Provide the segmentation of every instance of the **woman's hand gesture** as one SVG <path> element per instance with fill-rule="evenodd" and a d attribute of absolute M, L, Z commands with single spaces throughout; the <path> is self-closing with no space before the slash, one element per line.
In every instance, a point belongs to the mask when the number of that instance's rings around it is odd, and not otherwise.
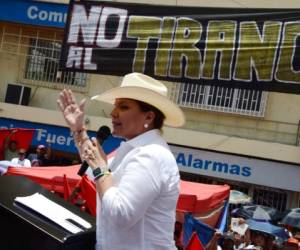
<path fill-rule="evenodd" d="M 92 140 L 83 145 L 82 153 L 83 152 L 82 158 L 88 162 L 89 166 L 93 169 L 99 167 L 103 168 L 100 170 L 104 171 L 106 170 L 107 162 L 107 158 L 102 148 L 95 137 L 93 137 Z"/>
<path fill-rule="evenodd" d="M 68 125 L 73 132 L 79 131 L 83 129 L 84 125 L 84 109 L 85 99 L 81 100 L 79 104 L 77 104 L 75 97 L 71 90 L 68 90 L 64 89 L 60 94 L 58 99 L 57 102 L 63 114 L 65 120 Z"/>

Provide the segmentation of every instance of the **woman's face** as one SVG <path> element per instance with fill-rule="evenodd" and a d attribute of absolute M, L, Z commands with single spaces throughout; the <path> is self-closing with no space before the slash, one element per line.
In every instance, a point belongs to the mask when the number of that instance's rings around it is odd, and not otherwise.
<path fill-rule="evenodd" d="M 112 132 L 114 135 L 122 137 L 127 139 L 131 139 L 145 132 L 144 124 L 148 124 L 150 128 L 153 118 L 154 114 L 152 111 L 146 112 L 142 112 L 139 105 L 137 101 L 130 99 L 120 98 L 115 100 L 115 106 L 111 113 L 113 130 Z"/>

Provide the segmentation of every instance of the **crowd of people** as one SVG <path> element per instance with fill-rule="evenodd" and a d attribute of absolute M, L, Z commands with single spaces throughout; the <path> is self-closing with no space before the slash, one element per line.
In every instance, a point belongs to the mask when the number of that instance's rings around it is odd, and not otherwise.
<path fill-rule="evenodd" d="M 38 145 L 33 152 L 29 152 L 24 148 L 19 148 L 18 146 L 18 142 L 15 140 L 11 139 L 14 133 L 16 133 L 16 130 L 12 130 L 10 134 L 5 138 L 4 143 L 4 160 L 9 161 L 11 161 L 14 165 L 15 166 L 25 167 L 40 166 L 48 166 L 52 164 L 52 153 L 51 146 L 50 142 L 46 142 L 49 144 L 46 146 L 42 144 Z"/>
<path fill-rule="evenodd" d="M 270 233 L 263 230 L 259 230 L 256 228 L 251 227 L 251 225 L 247 224 L 247 221 L 242 218 L 238 218 L 241 226 L 237 228 L 243 227 L 246 230 L 236 230 L 230 226 L 228 231 L 222 234 L 218 231 L 215 232 L 210 242 L 205 246 L 206 250 L 240 250 L 244 249 L 265 250 L 300 250 L 300 245 L 299 241 L 295 236 L 294 238 L 286 228 L 285 230 L 288 236 L 285 240 L 282 238 Z"/>
<path fill-rule="evenodd" d="M 59 157 L 59 159 L 55 159 L 51 148 L 51 144 L 48 140 L 47 146 L 40 144 L 35 147 L 33 147 L 28 151 L 24 148 L 19 148 L 16 140 L 12 139 L 13 134 L 16 133 L 16 130 L 12 130 L 10 134 L 5 138 L 4 143 L 4 160 L 13 162 L 13 166 L 27 167 L 46 166 L 68 165 L 79 164 L 78 158 L 67 159 L 63 157 Z M 113 136 L 109 127 L 103 124 L 96 133 L 96 138 L 106 154 L 110 153 L 118 147 L 123 140 L 123 139 Z"/>

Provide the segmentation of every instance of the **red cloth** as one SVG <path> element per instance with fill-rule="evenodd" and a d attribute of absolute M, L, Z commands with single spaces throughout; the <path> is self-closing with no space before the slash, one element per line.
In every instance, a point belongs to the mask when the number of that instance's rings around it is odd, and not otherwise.
<path fill-rule="evenodd" d="M 35 130 L 33 129 L 13 128 L 9 129 L 0 129 L 0 160 L 3 160 L 4 158 L 4 146 L 5 138 L 6 138 L 13 132 L 11 131 L 15 131 L 15 133 L 11 135 L 10 140 L 15 140 L 17 143 L 17 149 L 24 148 L 25 150 L 29 150 L 28 149 L 31 144 L 32 140 Z"/>
<path fill-rule="evenodd" d="M 84 177 L 80 177 L 77 173 L 81 165 L 72 165 L 74 166 L 62 167 L 33 167 L 29 168 L 9 167 L 5 175 L 16 175 L 25 176 L 44 187 L 46 189 L 50 191 L 54 191 L 64 197 L 64 199 L 68 199 L 71 194 L 71 190 L 73 190 L 78 184 L 80 188 L 79 194 L 86 202 L 87 207 L 92 215 L 96 216 L 96 189 L 94 183 L 85 175 Z"/>
<path fill-rule="evenodd" d="M 4 160 L 4 146 L 5 138 L 7 138 L 9 136 L 10 132 L 10 130 L 8 129 L 0 129 L 0 160 Z"/>
<path fill-rule="evenodd" d="M 10 140 L 14 140 L 17 141 L 17 147 L 18 149 L 23 148 L 26 150 L 28 150 L 28 149 L 31 144 L 32 140 L 35 130 L 36 129 L 28 129 L 18 128 L 14 128 L 10 131 L 15 130 L 17 131 L 11 136 Z"/>
<path fill-rule="evenodd" d="M 196 232 L 193 232 L 191 237 L 187 244 L 187 245 L 185 249 L 186 250 L 205 250 L 205 248 L 202 244 Z"/>
<path fill-rule="evenodd" d="M 75 186 L 79 183 L 81 190 L 80 194 L 87 203 L 87 205 L 92 214 L 96 214 L 96 190 L 93 182 L 89 180 L 86 176 L 82 179 L 77 173 L 81 165 L 72 165 L 74 166 L 62 167 L 43 167 L 17 168 L 9 167 L 6 174 L 9 175 L 17 175 L 26 176 L 35 182 L 41 185 L 48 190 L 56 192 L 63 196 L 66 191 L 66 183 L 63 179 L 65 174 L 70 190 L 74 190 Z M 177 206 L 177 211 L 202 212 L 208 212 L 219 206 L 223 201 L 229 197 L 230 188 L 226 185 L 215 185 L 181 181 L 180 184 L 180 194 Z"/>
<path fill-rule="evenodd" d="M 77 173 L 81 165 L 72 165 L 74 166 L 62 167 L 33 167 L 29 168 L 9 167 L 5 175 L 18 175 L 27 177 L 36 183 L 41 185 L 48 190 L 53 191 L 59 193 L 63 195 L 65 191 L 64 182 L 64 174 L 67 177 L 70 190 L 73 190 L 76 185 L 81 178 Z"/>
<path fill-rule="evenodd" d="M 66 174 L 63 175 L 64 189 L 64 198 L 66 201 L 69 197 L 71 193 L 71 191 L 67 178 Z"/>
<path fill-rule="evenodd" d="M 223 201 L 229 197 L 230 191 L 230 187 L 227 185 L 216 185 L 199 183 L 193 182 L 184 181 L 180 180 L 180 194 L 177 205 L 177 211 L 191 212 L 196 213 L 208 212 L 215 208 L 219 207 L 223 202 Z"/>
<path fill-rule="evenodd" d="M 96 216 L 96 190 L 95 185 L 86 175 L 84 176 L 83 176 L 81 181 L 80 184 L 80 194 L 82 198 L 86 201 L 86 205 L 91 215 Z"/>

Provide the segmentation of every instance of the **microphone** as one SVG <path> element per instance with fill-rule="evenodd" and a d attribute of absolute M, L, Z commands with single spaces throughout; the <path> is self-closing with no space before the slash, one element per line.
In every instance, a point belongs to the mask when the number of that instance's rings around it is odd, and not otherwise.
<path fill-rule="evenodd" d="M 77 174 L 80 176 L 83 176 L 88 168 L 89 167 L 88 163 L 84 160 L 81 165 L 79 170 Z"/>

